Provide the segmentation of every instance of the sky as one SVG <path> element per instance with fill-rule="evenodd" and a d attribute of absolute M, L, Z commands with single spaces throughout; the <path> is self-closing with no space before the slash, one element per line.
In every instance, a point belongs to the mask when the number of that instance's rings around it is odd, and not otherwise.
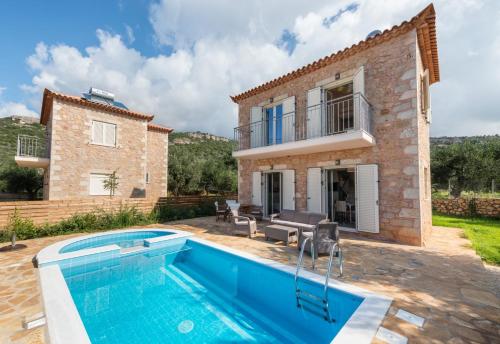
<path fill-rule="evenodd" d="M 0 2 L 0 117 L 15 115 L 39 116 L 43 88 L 78 95 L 93 87 L 113 92 L 117 99 L 133 110 L 155 114 L 155 122 L 172 127 L 177 131 L 198 130 L 231 137 L 237 122 L 237 106 L 228 98 L 364 39 L 368 33 L 376 29 L 384 30 L 409 19 L 429 4 L 428 0 L 318 0 L 314 1 L 282 0 L 197 0 L 41 1 L 5 0 Z M 437 33 L 441 81 L 431 86 L 433 122 L 431 128 L 431 136 L 452 136 L 500 134 L 500 0 L 449 0 L 434 2 L 437 14 Z"/>

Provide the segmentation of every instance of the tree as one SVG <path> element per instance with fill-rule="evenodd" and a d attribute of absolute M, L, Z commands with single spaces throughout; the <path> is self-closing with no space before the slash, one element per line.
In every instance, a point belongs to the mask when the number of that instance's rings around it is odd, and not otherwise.
<path fill-rule="evenodd" d="M 103 184 L 105 190 L 109 190 L 110 194 L 110 199 L 113 195 L 114 196 L 116 190 L 119 184 L 118 179 L 119 181 L 119 178 L 116 173 L 117 171 L 115 170 L 110 174 L 108 178 L 106 178 L 103 182 L 104 186 Z"/>
<path fill-rule="evenodd" d="M 431 153 L 431 162 L 432 182 L 440 188 L 450 188 L 450 194 L 454 197 L 459 197 L 462 191 L 476 191 L 476 192 L 488 190 L 491 186 L 492 180 L 498 179 L 498 172 L 500 169 L 500 138 L 494 137 L 486 140 L 472 139 L 466 139 L 461 142 L 453 143 L 449 145 L 440 145 L 432 148 Z"/>
<path fill-rule="evenodd" d="M 15 166 L 11 166 L 6 169 L 0 173 L 0 177 L 4 182 L 5 190 L 12 193 L 17 193 L 25 191 L 29 194 L 30 199 L 35 199 L 39 190 L 43 189 L 43 174 L 37 169 L 27 168 L 23 168 Z"/>

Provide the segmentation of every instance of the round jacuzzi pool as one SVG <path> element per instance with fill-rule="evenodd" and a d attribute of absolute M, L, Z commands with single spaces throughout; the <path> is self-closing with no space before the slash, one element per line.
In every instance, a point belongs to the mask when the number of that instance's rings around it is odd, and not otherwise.
<path fill-rule="evenodd" d="M 59 254 L 73 252 L 84 249 L 95 248 L 115 244 L 122 248 L 126 248 L 136 246 L 141 246 L 144 244 L 144 240 L 174 234 L 173 232 L 159 231 L 139 231 L 135 232 L 125 232 L 102 235 L 80 240 L 67 245 L 63 247 L 59 250 Z"/>

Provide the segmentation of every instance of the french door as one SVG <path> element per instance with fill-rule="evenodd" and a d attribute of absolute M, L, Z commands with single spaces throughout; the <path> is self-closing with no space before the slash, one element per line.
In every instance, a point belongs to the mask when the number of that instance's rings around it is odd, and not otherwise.
<path fill-rule="evenodd" d="M 284 105 L 280 104 L 273 107 L 267 108 L 265 110 L 265 120 L 267 129 L 266 132 L 266 141 L 265 139 L 267 145 L 279 144 L 283 142 L 283 106 Z"/>

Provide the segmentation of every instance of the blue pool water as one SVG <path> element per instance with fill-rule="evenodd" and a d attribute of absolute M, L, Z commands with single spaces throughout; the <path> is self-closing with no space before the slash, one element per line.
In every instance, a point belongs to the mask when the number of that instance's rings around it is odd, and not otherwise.
<path fill-rule="evenodd" d="M 80 240 L 71 244 L 64 246 L 58 253 L 65 253 L 72 252 L 83 249 L 94 248 L 108 245 L 115 244 L 123 248 L 131 247 L 141 245 L 143 245 L 144 239 L 148 239 L 173 234 L 165 231 L 139 231 L 135 232 L 116 233 L 94 237 Z"/>
<path fill-rule="evenodd" d="M 92 343 L 223 343 L 246 342 L 273 343 L 329 343 L 361 303 L 363 298 L 334 289 L 329 290 L 330 310 L 335 323 L 329 323 L 321 318 L 296 306 L 293 275 L 189 239 L 175 240 L 169 246 L 89 264 L 76 266 L 66 263 L 61 268 L 79 313 Z M 301 279 L 301 288 L 320 294 L 322 285 Z"/>

